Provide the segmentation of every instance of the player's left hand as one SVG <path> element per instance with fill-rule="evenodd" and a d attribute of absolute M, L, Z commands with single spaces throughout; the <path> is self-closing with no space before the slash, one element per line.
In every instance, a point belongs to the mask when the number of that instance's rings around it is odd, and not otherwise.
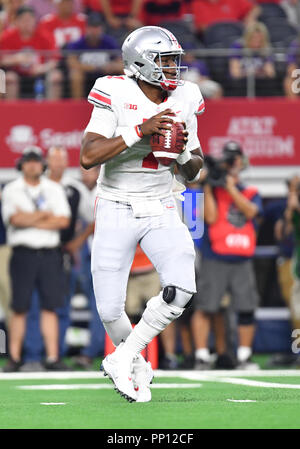
<path fill-rule="evenodd" d="M 188 131 L 184 130 L 183 132 L 182 130 L 183 140 L 182 138 L 183 142 L 182 151 L 180 152 L 183 152 L 185 150 L 187 142 L 188 142 L 188 133 L 189 135 Z M 184 122 L 183 123 L 183 124 L 186 129 L 186 126 Z"/>

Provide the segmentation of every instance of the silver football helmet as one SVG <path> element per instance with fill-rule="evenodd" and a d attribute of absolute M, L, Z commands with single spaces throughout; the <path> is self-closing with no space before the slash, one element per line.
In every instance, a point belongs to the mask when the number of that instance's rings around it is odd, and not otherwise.
<path fill-rule="evenodd" d="M 174 35 L 166 29 L 155 26 L 145 26 L 133 31 L 125 40 L 122 47 L 122 54 L 124 65 L 124 71 L 127 76 L 134 77 L 142 80 L 154 85 L 159 86 L 165 90 L 174 90 L 178 85 L 182 85 L 184 81 L 180 80 L 180 70 L 188 68 L 181 66 L 181 56 L 184 52 Z M 161 56 L 173 55 L 176 63 L 176 67 L 166 66 L 162 65 Z M 176 77 L 171 79 L 166 77 L 163 70 L 176 68 Z"/>

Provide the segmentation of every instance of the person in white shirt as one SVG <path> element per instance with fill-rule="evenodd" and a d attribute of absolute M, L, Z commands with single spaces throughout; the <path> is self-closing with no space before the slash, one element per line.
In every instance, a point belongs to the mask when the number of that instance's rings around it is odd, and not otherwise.
<path fill-rule="evenodd" d="M 117 348 L 113 354 L 106 357 L 102 365 L 105 373 L 113 380 L 116 390 L 129 401 L 147 402 L 151 400 L 150 384 L 153 376 L 152 370 L 140 354 L 147 344 L 170 323 L 182 314 L 196 291 L 194 263 L 195 256 L 193 241 L 187 228 L 182 222 L 176 209 L 173 191 L 175 166 L 189 182 L 199 179 L 203 158 L 197 134 L 197 114 L 204 112 L 204 100 L 197 85 L 180 79 L 182 49 L 174 35 L 164 28 L 156 27 L 142 27 L 131 33 L 126 39 L 122 48 L 125 75 L 98 78 L 89 96 L 89 102 L 95 105 L 83 138 L 81 154 L 81 165 L 86 169 L 101 164 L 95 215 L 96 219 L 91 264 L 97 307 L 105 328 Z M 129 271 L 138 242 L 159 273 L 162 290 L 159 295 L 150 299 L 141 319 L 133 330 L 124 309 Z M 169 113 L 174 113 L 187 127 L 179 137 L 181 152 L 170 166 L 163 165 L 155 158 L 150 146 L 150 136 L 155 133 L 163 135 L 173 121 Z"/>
<path fill-rule="evenodd" d="M 76 286 L 76 271 L 74 267 L 76 258 L 79 250 L 87 238 L 93 231 L 94 224 L 93 213 L 93 202 L 90 197 L 90 193 L 84 184 L 66 172 L 68 165 L 68 153 L 65 147 L 58 145 L 53 145 L 47 152 L 47 156 L 46 160 L 47 164 L 46 177 L 62 186 L 65 192 L 71 211 L 71 216 L 70 223 L 68 227 L 60 231 L 60 240 L 63 259 L 64 293 L 64 304 L 56 310 L 59 322 L 59 353 L 60 357 L 66 356 L 68 349 L 65 339 L 67 330 L 70 325 L 70 301 Z M 27 320 L 27 331 L 24 343 L 24 364 L 21 371 L 29 371 L 39 369 L 40 363 L 42 357 L 41 346 L 39 343 L 40 334 L 38 322 L 38 302 L 33 300 Z M 80 220 L 85 223 L 81 230 L 76 230 Z"/>
<path fill-rule="evenodd" d="M 32 146 L 25 148 L 17 168 L 22 171 L 22 175 L 5 186 L 2 197 L 2 212 L 3 220 L 7 227 L 7 240 L 12 249 L 10 268 L 12 291 L 12 315 L 9 328 L 9 347 L 10 359 L 4 370 L 9 371 L 18 371 L 21 365 L 21 353 L 26 324 L 26 315 L 29 309 L 33 291 L 36 287 L 39 293 L 41 305 L 41 331 L 44 339 L 47 358 L 45 365 L 47 369 L 57 369 L 59 364 L 58 349 L 58 324 L 55 309 L 63 304 L 62 271 L 62 261 L 60 247 L 60 230 L 68 227 L 70 220 L 70 209 L 64 191 L 60 185 L 42 176 L 45 166 L 42 151 L 39 147 Z"/>
<path fill-rule="evenodd" d="M 67 347 L 65 340 L 66 331 L 70 324 L 70 303 L 71 297 L 74 293 L 75 286 L 74 277 L 75 277 L 74 268 L 75 260 L 78 256 L 78 252 L 94 230 L 94 221 L 93 212 L 94 204 L 89 191 L 85 185 L 74 177 L 67 174 L 66 170 L 68 166 L 68 154 L 66 148 L 58 145 L 51 146 L 47 153 L 47 175 L 49 179 L 60 184 L 64 188 L 71 210 L 71 219 L 69 227 L 61 231 L 60 235 L 64 261 L 64 269 L 66 289 L 65 300 L 64 306 L 58 309 L 60 335 L 59 340 L 60 356 L 66 355 Z M 75 229 L 81 220 L 81 229 Z"/>

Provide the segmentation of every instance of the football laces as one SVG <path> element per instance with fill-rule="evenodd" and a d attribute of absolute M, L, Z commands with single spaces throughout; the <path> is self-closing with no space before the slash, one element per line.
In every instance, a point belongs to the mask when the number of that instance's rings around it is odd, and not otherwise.
<path fill-rule="evenodd" d="M 172 132 L 171 130 L 167 130 L 165 134 L 165 142 L 164 147 L 167 148 L 171 148 L 171 144 Z"/>

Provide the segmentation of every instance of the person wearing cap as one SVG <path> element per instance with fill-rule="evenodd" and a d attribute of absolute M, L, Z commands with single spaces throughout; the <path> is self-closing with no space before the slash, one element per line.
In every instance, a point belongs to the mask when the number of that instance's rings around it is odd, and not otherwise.
<path fill-rule="evenodd" d="M 216 182 L 210 181 L 209 175 L 204 182 L 204 214 L 205 230 L 201 248 L 202 256 L 197 293 L 194 300 L 195 311 L 192 321 L 192 325 L 196 348 L 195 357 L 197 369 L 206 369 L 211 367 L 211 359 L 208 348 L 208 338 L 210 330 L 210 322 L 221 309 L 221 301 L 229 292 L 233 309 L 237 313 L 238 323 L 238 336 L 237 363 L 240 368 L 246 368 L 250 366 L 254 333 L 254 312 L 258 304 L 258 297 L 251 260 L 254 254 L 256 245 L 256 229 L 254 220 L 262 211 L 261 199 L 256 188 L 243 185 L 239 176 L 245 165 L 245 157 L 241 147 L 237 142 L 229 141 L 223 148 L 222 166 L 225 174 Z M 223 347 L 216 348 L 219 356 L 226 356 L 227 349 L 225 343 Z"/>
<path fill-rule="evenodd" d="M 7 228 L 7 242 L 12 248 L 12 255 L 10 265 L 10 270 L 12 293 L 12 315 L 9 328 L 9 349 L 10 359 L 3 371 L 18 371 L 22 365 L 21 354 L 26 325 L 26 315 L 29 310 L 33 291 L 37 289 L 40 297 L 41 315 L 40 323 L 47 357 L 45 365 L 48 369 L 60 369 L 60 362 L 58 356 L 58 324 L 55 309 L 63 304 L 63 293 L 62 261 L 60 247 L 60 231 L 68 227 L 70 222 L 70 208 L 63 188 L 58 184 L 42 176 L 45 166 L 42 151 L 39 147 L 31 146 L 24 149 L 22 156 L 16 165 L 22 175 L 5 186 L 2 195 L 2 212 L 3 220 Z"/>
<path fill-rule="evenodd" d="M 76 99 L 81 98 L 91 90 L 96 78 L 109 74 L 111 75 L 123 73 L 123 65 L 119 53 L 119 47 L 114 38 L 104 33 L 104 25 L 100 14 L 93 12 L 88 16 L 85 34 L 79 39 L 67 46 L 69 53 L 68 60 L 69 74 L 71 85 L 71 96 Z"/>
<path fill-rule="evenodd" d="M 58 315 L 59 325 L 59 353 L 61 357 L 65 356 L 68 349 L 65 339 L 66 333 L 71 321 L 70 314 L 70 305 L 71 297 L 75 294 L 77 270 L 76 261 L 79 251 L 86 240 L 93 232 L 94 228 L 94 223 L 93 214 L 94 202 L 89 192 L 84 184 L 75 178 L 66 173 L 68 165 L 68 152 L 66 148 L 60 145 L 54 145 L 49 148 L 47 152 L 47 169 L 46 174 L 47 178 L 59 184 L 64 188 L 70 207 L 71 213 L 71 217 L 69 226 L 60 232 L 60 240 L 63 259 L 64 291 L 64 305 L 56 310 Z M 27 320 L 27 330 L 24 343 L 24 364 L 21 371 L 36 369 L 36 363 L 42 361 L 42 352 L 40 343 L 40 332 L 37 319 L 38 311 L 38 306 L 37 301 L 33 301 L 31 307 Z"/>

